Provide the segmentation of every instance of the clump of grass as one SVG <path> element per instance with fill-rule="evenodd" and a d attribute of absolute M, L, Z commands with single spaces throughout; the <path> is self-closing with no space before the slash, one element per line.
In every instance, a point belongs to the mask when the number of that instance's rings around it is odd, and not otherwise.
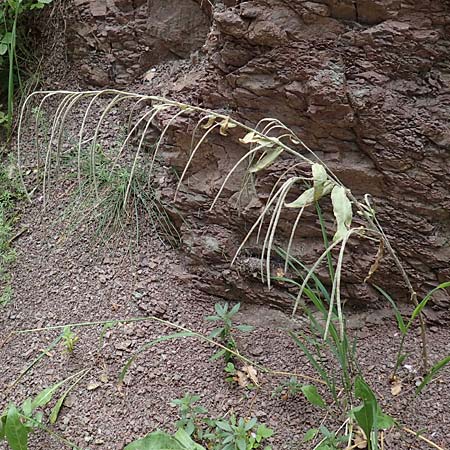
<path fill-rule="evenodd" d="M 64 217 L 68 223 L 68 235 L 81 226 L 92 224 L 97 239 L 102 242 L 106 242 L 118 235 L 125 234 L 131 226 L 134 230 L 134 241 L 138 244 L 141 231 L 142 223 L 150 226 L 164 242 L 168 242 L 173 246 L 178 245 L 179 239 L 178 232 L 164 208 L 157 191 L 148 175 L 148 164 L 144 161 L 134 165 L 128 164 L 118 165 L 104 149 L 98 146 L 94 162 L 86 154 L 79 159 L 79 176 L 81 180 Z M 66 155 L 64 165 L 70 174 L 70 166 L 75 160 L 74 155 Z"/>

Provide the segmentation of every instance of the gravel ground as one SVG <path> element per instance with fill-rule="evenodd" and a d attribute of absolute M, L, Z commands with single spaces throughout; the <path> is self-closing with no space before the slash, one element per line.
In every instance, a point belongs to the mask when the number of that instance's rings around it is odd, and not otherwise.
<path fill-rule="evenodd" d="M 0 319 L 0 358 L 2 362 L 0 404 L 3 410 L 10 401 L 20 402 L 44 388 L 83 369 L 89 369 L 88 373 L 72 391 L 53 430 L 84 449 L 122 449 L 127 443 L 157 428 L 172 430 L 178 414 L 169 401 L 188 392 L 200 395 L 202 403 L 214 417 L 235 412 L 244 416 L 255 416 L 276 431 L 271 443 L 274 449 L 308 449 L 312 446 L 300 442 L 306 430 L 322 422 L 331 428 L 339 426 L 299 396 L 285 400 L 271 396 L 284 377 L 260 374 L 260 389 L 249 391 L 225 382 L 222 362 L 208 360 L 214 351 L 212 346 L 198 339 L 187 338 L 161 343 L 143 352 L 131 367 L 122 385 L 118 384 L 118 376 L 126 361 L 145 343 L 175 331 L 168 326 L 154 321 L 142 321 L 117 325 L 103 333 L 101 325 L 75 329 L 79 339 L 72 354 L 67 354 L 61 346 L 55 347 L 11 388 L 20 373 L 59 335 L 60 330 L 41 331 L 17 335 L 5 341 L 12 331 L 73 323 L 155 316 L 206 334 L 211 327 L 203 318 L 213 312 L 214 304 L 220 300 L 197 291 L 189 285 L 189 272 L 182 254 L 165 246 L 151 232 L 142 236 L 139 248 L 130 256 L 125 239 L 110 247 L 93 244 L 88 231 L 82 230 L 63 243 L 58 243 L 62 224 L 55 225 L 61 209 L 55 206 L 43 214 L 39 199 L 24 212 L 21 224 L 29 229 L 16 242 L 18 257 L 13 272 L 14 300 L 3 309 Z M 391 396 L 388 375 L 392 368 L 399 339 L 391 312 L 382 310 L 349 312 L 349 325 L 358 339 L 358 353 L 362 370 L 376 391 L 386 411 L 414 430 L 421 430 L 443 448 L 449 448 L 449 372 L 445 371 L 416 399 L 413 394 L 417 362 L 412 355 L 402 373 L 404 387 L 397 397 Z M 236 321 L 254 325 L 256 329 L 247 335 L 238 335 L 241 353 L 271 369 L 315 376 L 305 358 L 285 330 L 295 326 L 286 314 L 262 305 L 244 304 Z M 450 352 L 447 327 L 432 326 L 430 332 L 431 357 L 434 361 Z M 431 447 L 395 429 L 386 436 L 387 448 L 424 449 Z M 32 434 L 30 449 L 59 449 L 65 446 L 46 432 Z M 407 344 L 412 353 L 419 346 L 417 336 L 412 335 Z"/>

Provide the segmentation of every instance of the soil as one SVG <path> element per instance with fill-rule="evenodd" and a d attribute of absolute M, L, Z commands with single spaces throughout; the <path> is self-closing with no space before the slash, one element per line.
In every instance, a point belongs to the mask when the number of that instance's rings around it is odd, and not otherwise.
<path fill-rule="evenodd" d="M 67 354 L 61 346 L 54 348 L 11 389 L 11 384 L 31 362 L 47 348 L 60 332 L 41 330 L 49 326 L 116 319 L 120 320 L 153 315 L 205 334 L 212 328 L 204 319 L 213 312 L 213 305 L 222 299 L 206 295 L 192 287 L 184 255 L 167 247 L 150 232 L 143 235 L 138 249 L 130 257 L 126 239 L 110 249 L 93 244 L 92 236 L 83 232 L 58 245 L 61 226 L 53 226 L 60 214 L 56 205 L 44 215 L 38 201 L 23 212 L 22 224 L 29 230 L 16 241 L 18 259 L 13 271 L 14 300 L 2 310 L 0 358 L 2 362 L 0 405 L 4 408 L 10 401 L 19 402 L 64 378 L 86 368 L 92 369 L 72 392 L 53 430 L 83 448 L 120 449 L 132 440 L 158 428 L 172 430 L 178 414 L 169 402 L 188 392 L 200 395 L 202 403 L 214 417 L 234 412 L 246 416 L 255 416 L 276 431 L 271 443 L 274 449 L 309 449 L 311 445 L 300 443 L 304 433 L 322 421 L 330 428 L 339 426 L 299 396 L 285 400 L 272 397 L 273 390 L 287 377 L 259 374 L 260 389 L 248 391 L 225 381 L 223 362 L 209 360 L 215 349 L 201 340 L 188 338 L 161 343 L 142 353 L 130 369 L 122 386 L 118 381 L 119 373 L 129 358 L 145 343 L 175 331 L 169 327 L 153 321 L 125 323 L 108 330 L 101 341 L 102 326 L 73 329 L 79 338 L 73 354 Z M 396 398 L 390 394 L 389 375 L 394 363 L 399 337 L 391 310 L 347 311 L 351 334 L 358 337 L 358 354 L 363 374 L 375 389 L 386 411 L 412 430 L 420 430 L 443 448 L 449 448 L 450 402 L 448 386 L 450 374 L 447 369 L 416 399 L 413 393 L 419 370 L 419 340 L 414 331 L 406 344 L 411 355 L 402 369 L 403 390 Z M 274 370 L 316 376 L 286 330 L 306 327 L 302 322 L 294 323 L 286 313 L 263 305 L 243 304 L 236 323 L 254 324 L 255 330 L 248 334 L 239 334 L 238 341 L 241 354 Z M 430 356 L 434 362 L 450 352 L 447 328 L 433 325 L 430 329 Z M 395 429 L 386 435 L 386 448 L 425 449 L 429 446 Z M 30 449 L 60 449 L 64 444 L 40 431 L 32 436 Z M 37 331 L 7 338 L 11 332 L 23 329 L 42 329 Z"/>
<path fill-rule="evenodd" d="M 45 352 L 62 330 L 46 330 L 50 326 L 102 321 L 157 317 L 207 335 L 212 326 L 204 318 L 213 313 L 215 303 L 227 300 L 243 303 L 236 323 L 255 325 L 254 332 L 238 334 L 238 345 L 241 353 L 256 362 L 277 371 L 316 377 L 306 358 L 288 334 L 288 330 L 305 329 L 302 319 L 291 320 L 289 307 L 275 308 L 267 298 L 271 295 L 261 285 L 253 299 L 248 279 L 241 290 L 235 288 L 235 280 L 227 284 L 225 268 L 228 264 L 203 258 L 198 245 L 193 254 L 170 248 L 148 228 L 142 230 L 139 246 L 129 251 L 128 234 L 109 246 L 98 243 L 88 226 L 61 240 L 66 229 L 60 220 L 70 185 L 52 192 L 50 207 L 43 211 L 42 196 L 36 195 L 31 205 L 24 205 L 20 225 L 28 231 L 16 238 L 17 261 L 12 269 L 14 298 L 0 313 L 0 409 L 5 409 L 10 401 L 18 402 L 83 369 L 90 371 L 71 392 L 52 430 L 83 449 L 122 449 L 127 443 L 158 428 L 173 431 L 177 413 L 169 402 L 188 393 L 198 394 L 212 417 L 235 413 L 247 417 L 254 416 L 276 431 L 270 441 L 274 450 L 312 450 L 311 444 L 301 442 L 306 431 L 323 423 L 331 430 L 342 426 L 322 411 L 312 406 L 300 395 L 286 399 L 272 396 L 274 389 L 290 377 L 258 373 L 260 388 L 250 391 L 226 382 L 223 361 L 209 361 L 216 348 L 199 339 L 187 338 L 162 342 L 143 352 L 131 366 L 121 385 L 119 375 L 126 362 L 146 343 L 176 331 L 171 327 L 153 320 L 123 322 L 105 331 L 101 325 L 72 328 L 78 337 L 73 354 L 68 354 L 61 345 Z M 401 425 L 385 434 L 385 447 L 391 449 L 430 449 L 430 445 L 401 430 L 402 426 L 420 432 L 444 449 L 450 448 L 450 369 L 446 369 L 416 398 L 413 392 L 420 377 L 420 339 L 415 328 L 406 342 L 409 357 L 401 367 L 402 391 L 393 397 L 389 380 L 400 338 L 392 311 L 379 303 L 366 305 L 350 302 L 346 312 L 351 336 L 358 339 L 357 352 L 362 373 L 375 391 L 385 412 L 396 418 Z M 163 51 L 158 70 L 150 85 L 133 84 L 124 69 L 121 79 L 128 89 L 150 92 L 163 86 L 178 98 L 189 98 L 191 85 L 212 76 L 209 64 L 195 59 L 166 61 L 169 52 Z M 56 51 L 51 47 L 44 64 L 48 86 L 71 87 L 87 82 L 66 70 L 65 49 L 60 40 Z M 430 361 L 434 363 L 450 353 L 447 324 L 429 309 L 428 322 Z M 255 48 L 251 41 L 234 53 L 233 47 L 239 27 L 232 28 L 234 17 L 224 6 L 218 17 L 223 28 L 219 40 L 230 58 L 246 53 L 253 59 Z M 64 448 L 64 443 L 44 431 L 31 435 L 30 450 L 54 450 Z M 230 226 L 221 217 L 217 229 L 209 222 L 205 234 L 222 233 Z M 86 68 L 92 81 L 109 82 L 104 72 L 91 71 L 92 65 Z M 184 241 L 198 242 L 203 229 L 197 220 L 193 235 L 184 235 Z M 45 357 L 21 377 L 21 373 L 44 351 Z M 445 273 L 444 256 L 440 255 L 436 272 Z M 368 170 L 368 165 L 358 160 L 354 173 Z M 267 26 L 255 40 L 279 30 Z M 266 54 L 263 42 L 258 44 L 257 54 Z M 32 157 L 33 144 L 30 140 L 27 147 Z M 375 2 L 379 11 L 385 11 L 380 2 Z M 19 334 L 13 332 L 31 329 L 37 330 Z M 318 18 L 311 12 L 308 21 Z M 198 46 L 198 35 L 191 48 Z M 79 5 L 98 3 L 80 1 Z M 402 310 L 406 313 L 411 309 L 406 305 Z M 308 2 L 310 8 L 320 3 Z M 185 207 L 192 207 L 188 197 Z M 196 89 L 192 100 L 198 100 Z M 383 273 L 388 283 L 390 274 Z M 388 2 L 394 10 L 396 2 Z"/>

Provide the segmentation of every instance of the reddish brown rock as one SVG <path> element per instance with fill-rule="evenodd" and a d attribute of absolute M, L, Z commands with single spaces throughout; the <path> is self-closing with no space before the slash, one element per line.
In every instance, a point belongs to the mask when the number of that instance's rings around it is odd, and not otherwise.
<path fill-rule="evenodd" d="M 335 172 L 357 197 L 369 192 L 373 197 L 381 221 L 421 294 L 448 278 L 450 262 L 450 126 L 450 4 L 444 0 L 329 0 L 313 1 L 291 0 L 264 0 L 216 2 L 213 10 L 194 0 L 133 2 L 108 1 L 105 19 L 97 1 L 77 3 L 80 19 L 71 25 L 73 40 L 69 46 L 71 57 L 92 67 L 91 61 L 106 67 L 112 84 L 129 83 L 151 67 L 170 58 L 192 58 L 191 75 L 168 80 L 164 85 L 150 84 L 148 89 L 224 111 L 245 122 L 256 123 L 263 117 L 278 118 L 292 128 Z M 225 174 L 244 152 L 235 137 L 223 138 L 213 137 L 196 157 L 176 206 L 184 216 L 187 224 L 181 227 L 185 248 L 195 263 L 199 286 L 234 298 L 242 296 L 283 301 L 283 294 L 269 294 L 256 282 L 258 252 L 255 245 L 238 262 L 239 271 L 229 269 L 229 262 L 238 244 L 259 212 L 274 182 L 291 161 L 284 159 L 256 178 L 257 196 L 249 200 L 240 213 L 235 207 L 241 172 L 232 177 L 217 208 L 210 214 L 207 209 Z M 348 259 L 345 276 L 347 295 L 367 301 L 375 298 L 373 290 L 362 282 L 375 256 L 375 249 L 363 242 L 354 242 Z M 295 248 L 300 259 L 310 263 L 323 247 L 313 213 L 306 215 L 307 222 L 298 232 Z M 182 170 L 187 159 L 190 137 L 186 132 L 186 123 L 180 122 L 163 154 L 176 169 Z M 401 299 L 407 299 L 396 270 L 386 261 L 374 280 Z M 280 227 L 280 240 L 288 233 L 293 213 L 286 213 Z M 83 75 L 88 83 L 104 82 L 104 76 Z M 442 294 L 436 304 L 448 308 L 448 295 Z M 170 199 L 174 186 L 167 186 L 164 193 Z M 191 53 L 204 45 L 199 55 Z"/>

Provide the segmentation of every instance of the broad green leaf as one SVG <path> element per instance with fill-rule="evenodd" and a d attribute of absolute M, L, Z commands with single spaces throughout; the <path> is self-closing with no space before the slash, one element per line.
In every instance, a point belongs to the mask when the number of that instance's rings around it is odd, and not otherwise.
<path fill-rule="evenodd" d="M 308 442 L 312 440 L 316 437 L 319 432 L 320 431 L 316 428 L 315 428 L 308 430 L 303 438 L 303 442 Z"/>
<path fill-rule="evenodd" d="M 236 441 L 236 445 L 238 450 L 247 450 L 246 438 L 238 438 Z"/>
<path fill-rule="evenodd" d="M 185 449 L 190 447 L 185 447 L 174 437 L 165 432 L 157 431 L 150 434 L 143 438 L 133 442 L 126 446 L 123 450 L 187 450 Z"/>
<path fill-rule="evenodd" d="M 32 406 L 32 402 L 31 398 L 27 398 L 23 403 L 22 406 L 22 410 L 23 414 L 27 417 L 29 417 L 31 416 L 33 411 Z"/>
<path fill-rule="evenodd" d="M 6 44 L 0 43 L 0 56 L 3 55 L 5 55 L 8 49 L 8 46 Z"/>
<path fill-rule="evenodd" d="M 217 422 L 216 423 L 217 427 L 225 431 L 231 432 L 232 430 L 231 426 L 228 422 L 224 421 L 219 421 Z"/>
<path fill-rule="evenodd" d="M 255 173 L 264 169 L 271 165 L 278 157 L 284 150 L 282 147 L 277 147 L 277 148 L 269 150 L 266 151 L 264 156 L 262 158 L 249 168 L 249 172 L 251 173 Z"/>
<path fill-rule="evenodd" d="M 362 400 L 362 404 L 351 411 L 357 422 L 364 432 L 368 440 L 369 448 L 372 448 L 372 444 L 371 439 L 372 433 L 376 427 L 377 416 L 379 409 L 375 396 L 370 388 L 360 375 L 355 380 L 355 387 L 354 389 L 356 397 Z M 376 442 L 374 448 L 378 447 Z"/>
<path fill-rule="evenodd" d="M 177 440 L 183 447 L 184 449 L 189 450 L 204 450 L 206 449 L 202 446 L 194 442 L 190 436 L 184 429 L 180 428 L 181 429 L 178 429 L 174 436 Z"/>
<path fill-rule="evenodd" d="M 6 44 L 11 44 L 13 40 L 13 34 L 11 32 L 7 32 L 3 37 L 1 43 Z"/>
<path fill-rule="evenodd" d="M 337 229 L 335 234 L 332 241 L 337 241 L 343 239 L 347 233 L 350 228 L 352 220 L 352 208 L 351 203 L 346 194 L 346 189 L 341 186 L 335 185 L 331 192 L 331 198 L 333 207 L 333 211 L 336 219 L 337 225 Z"/>
<path fill-rule="evenodd" d="M 377 413 L 377 428 L 380 430 L 385 430 L 390 428 L 395 425 L 395 420 L 390 416 L 386 414 L 382 413 L 380 407 Z"/>
<path fill-rule="evenodd" d="M 318 392 L 316 387 L 312 385 L 305 385 L 301 387 L 302 394 L 303 393 L 308 401 L 312 404 L 316 406 L 318 406 L 322 408 L 326 408 L 326 405 L 324 401 Z"/>
<path fill-rule="evenodd" d="M 273 430 L 269 428 L 264 424 L 260 424 L 258 427 L 256 433 L 258 438 L 259 437 L 262 439 L 266 439 L 270 437 L 274 434 Z"/>
<path fill-rule="evenodd" d="M 239 310 L 241 305 L 239 304 L 241 303 L 238 303 L 234 305 L 229 314 L 230 316 L 234 316 Z"/>
<path fill-rule="evenodd" d="M 12 450 L 28 450 L 28 439 L 29 429 L 20 421 L 20 417 L 17 408 L 13 404 L 9 407 L 4 430 L 5 436 L 8 443 Z"/>

